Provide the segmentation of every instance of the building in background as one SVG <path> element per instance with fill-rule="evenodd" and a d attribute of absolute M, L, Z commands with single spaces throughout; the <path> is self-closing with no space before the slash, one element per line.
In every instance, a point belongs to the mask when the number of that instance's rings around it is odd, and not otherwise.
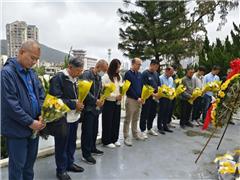
<path fill-rule="evenodd" d="M 72 50 L 73 54 L 72 52 L 73 56 L 74 56 L 78 57 L 83 60 L 84 60 L 84 69 L 88 69 L 92 67 L 96 67 L 95 66 L 97 62 L 97 59 L 96 58 L 86 57 L 86 51 L 84 50 L 79 49 L 81 50 Z"/>
<path fill-rule="evenodd" d="M 62 67 L 60 66 L 46 66 L 45 69 L 45 74 L 50 76 L 50 77 L 55 75 L 57 72 L 61 71 Z"/>
<path fill-rule="evenodd" d="M 9 57 L 13 57 L 17 56 L 18 50 L 21 46 L 23 42 L 29 39 L 37 40 L 38 42 L 38 28 L 34 25 L 27 25 L 27 23 L 23 21 L 15 21 L 15 22 L 7 24 L 6 27 L 6 31 L 8 50 L 8 55 Z"/>
<path fill-rule="evenodd" d="M 38 32 L 38 28 L 34 25 L 28 25 L 27 28 L 27 39 L 33 39 L 38 41 L 39 37 L 38 39 L 39 35 Z"/>

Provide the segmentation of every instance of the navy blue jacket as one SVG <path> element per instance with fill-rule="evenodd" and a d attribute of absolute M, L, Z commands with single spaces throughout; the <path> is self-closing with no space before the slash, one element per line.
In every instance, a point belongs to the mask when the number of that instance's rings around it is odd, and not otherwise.
<path fill-rule="evenodd" d="M 58 72 L 50 81 L 50 83 L 49 94 L 50 94 L 57 97 L 58 98 L 62 99 L 65 104 L 72 110 L 75 110 L 76 108 L 76 100 L 78 97 L 77 85 L 71 81 L 70 81 L 69 77 L 62 72 Z"/>
<path fill-rule="evenodd" d="M 149 70 L 145 70 L 142 74 L 142 80 L 144 85 L 149 85 L 153 87 L 155 91 L 154 92 L 156 93 L 158 89 L 158 86 L 160 86 L 160 81 L 159 76 L 157 72 L 150 72 Z"/>
<path fill-rule="evenodd" d="M 141 97 L 142 88 L 143 86 L 141 74 L 140 72 L 135 72 L 131 70 L 130 70 L 125 73 L 124 80 L 128 80 L 132 83 L 131 84 L 126 94 L 127 96 L 128 97 L 136 100 Z"/>
<path fill-rule="evenodd" d="M 22 75 L 17 71 L 16 66 L 17 61 L 16 58 L 9 58 L 1 71 L 1 134 L 7 137 L 23 138 L 32 136 L 32 131 L 29 127 L 37 117 L 34 117 L 34 113 L 32 107 L 31 99 L 30 97 Z M 29 68 L 29 71 L 33 86 L 36 97 L 40 107 L 38 111 L 37 116 L 41 114 L 41 110 L 40 109 L 43 103 L 44 99 L 44 90 L 41 83 L 33 70 Z"/>

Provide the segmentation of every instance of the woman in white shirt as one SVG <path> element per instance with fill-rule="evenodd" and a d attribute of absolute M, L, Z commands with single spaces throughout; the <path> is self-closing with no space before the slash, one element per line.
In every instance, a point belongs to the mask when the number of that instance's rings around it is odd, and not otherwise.
<path fill-rule="evenodd" d="M 118 59 L 113 59 L 110 63 L 107 74 L 106 74 L 102 77 L 102 81 L 103 85 L 107 83 L 113 82 L 114 83 L 116 87 L 115 92 L 111 93 L 110 97 L 106 98 L 103 108 L 102 115 L 102 141 L 103 145 L 110 148 L 114 148 L 121 145 L 119 141 L 118 142 L 119 132 L 120 123 L 121 109 L 121 103 L 120 103 L 122 98 L 120 94 L 120 85 L 122 82 L 122 78 L 120 74 L 119 74 L 121 63 Z"/>

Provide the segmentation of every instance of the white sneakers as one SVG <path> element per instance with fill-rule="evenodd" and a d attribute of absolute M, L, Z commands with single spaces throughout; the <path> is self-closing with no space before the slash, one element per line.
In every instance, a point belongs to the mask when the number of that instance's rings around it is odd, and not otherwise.
<path fill-rule="evenodd" d="M 122 144 L 118 141 L 114 143 L 116 147 L 120 147 L 121 145 Z"/>
<path fill-rule="evenodd" d="M 148 139 L 147 133 L 145 131 L 141 133 L 142 138 L 144 139 Z"/>
<path fill-rule="evenodd" d="M 128 137 L 124 139 L 124 144 L 128 146 L 132 146 L 132 140 Z"/>
<path fill-rule="evenodd" d="M 153 129 L 149 129 L 151 130 L 148 130 L 148 134 L 152 135 L 153 136 L 158 136 L 158 135 Z"/>
<path fill-rule="evenodd" d="M 118 140 L 117 142 L 105 145 L 104 146 L 108 148 L 114 148 L 122 146 L 121 145 L 121 144 Z"/>
<path fill-rule="evenodd" d="M 103 146 L 110 148 L 115 148 L 117 146 L 115 144 L 111 143 L 112 144 L 105 145 Z"/>
<path fill-rule="evenodd" d="M 145 136 L 144 138 L 142 134 L 139 135 L 135 136 L 134 138 L 137 140 L 145 140 Z"/>

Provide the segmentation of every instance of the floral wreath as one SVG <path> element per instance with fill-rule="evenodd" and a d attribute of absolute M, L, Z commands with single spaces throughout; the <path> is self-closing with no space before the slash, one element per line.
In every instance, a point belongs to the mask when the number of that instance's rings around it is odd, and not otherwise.
<path fill-rule="evenodd" d="M 231 71 L 228 73 L 226 81 L 221 85 L 221 90 L 218 92 L 216 100 L 211 106 L 208 110 L 206 118 L 204 122 L 203 129 L 207 129 L 208 126 L 211 121 L 213 125 L 213 126 L 217 128 L 217 127 L 221 127 L 232 118 L 233 113 L 235 113 L 240 106 L 240 58 L 235 59 L 230 62 Z"/>

